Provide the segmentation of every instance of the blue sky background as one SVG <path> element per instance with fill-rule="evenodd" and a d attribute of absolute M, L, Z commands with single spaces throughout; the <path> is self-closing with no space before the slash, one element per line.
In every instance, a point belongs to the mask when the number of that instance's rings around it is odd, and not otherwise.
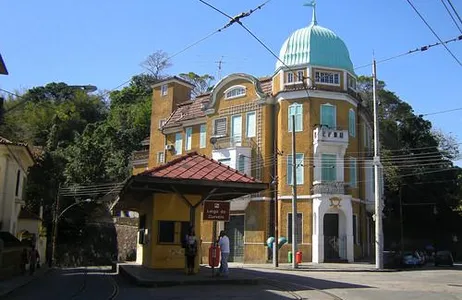
<path fill-rule="evenodd" d="M 0 87 L 9 90 L 20 90 L 60 80 L 69 84 L 95 84 L 100 90 L 113 89 L 134 75 L 143 71 L 140 64 L 149 54 L 159 49 L 173 54 L 227 23 L 228 19 L 195 0 L 98 0 L 55 0 L 29 1 L 3 0 L 0 11 L 0 51 L 11 75 L 0 77 Z M 406 0 L 318 0 L 317 13 L 319 25 L 329 28 L 338 34 L 347 44 L 354 66 L 370 63 L 373 51 L 377 59 L 393 56 L 421 46 L 433 43 L 437 40 L 408 4 Z M 387 83 L 388 88 L 412 105 L 415 111 L 421 114 L 462 107 L 460 87 L 462 68 L 440 45 L 425 52 L 413 54 L 378 65 L 378 76 Z M 217 75 L 217 62 L 223 56 L 223 75 L 235 72 L 245 72 L 258 76 L 271 75 L 274 71 L 275 59 L 240 27 L 234 25 L 173 59 L 173 67 L 169 70 L 170 74 L 192 71 Z M 308 25 L 311 19 L 311 9 L 302 6 L 304 0 L 273 0 L 263 8 L 244 20 L 245 24 L 277 54 L 285 39 L 295 30 Z M 430 0 L 412 0 L 443 40 L 460 35 L 440 1 Z M 427 117 L 435 127 L 453 134 L 462 142 L 461 111 Z M 232 16 L 261 4 L 264 0 L 208 0 Z M 462 40 L 448 45 L 455 55 L 462 61 Z M 462 0 L 452 0 L 458 11 L 462 16 Z M 356 70 L 358 74 L 370 75 L 371 71 L 369 67 Z"/>

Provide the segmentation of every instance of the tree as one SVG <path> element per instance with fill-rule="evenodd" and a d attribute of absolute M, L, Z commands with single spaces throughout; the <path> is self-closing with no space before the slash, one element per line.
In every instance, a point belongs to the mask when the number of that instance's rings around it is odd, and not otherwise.
<path fill-rule="evenodd" d="M 157 80 L 161 79 L 164 74 L 163 73 L 165 70 L 172 66 L 167 53 L 161 50 L 158 50 L 151 54 L 140 64 L 144 68 Z"/>
<path fill-rule="evenodd" d="M 419 204 L 410 210 L 403 210 L 406 221 L 406 231 L 412 236 L 427 235 L 434 231 L 434 222 L 428 222 L 428 218 L 432 216 L 433 206 L 429 203 L 436 203 L 441 213 L 449 215 L 449 211 L 460 204 L 461 170 L 454 167 L 452 161 L 459 153 L 457 145 L 454 138 L 432 128 L 432 124 L 420 115 L 415 115 L 411 106 L 402 100 L 394 93 L 386 89 L 385 83 L 381 80 L 378 85 L 381 155 L 383 166 L 385 186 L 385 229 L 388 242 L 392 239 L 399 240 L 399 221 L 400 203 L 413 204 Z M 372 78 L 363 76 L 358 79 L 358 87 L 363 100 L 369 110 L 372 110 Z M 442 225 L 447 227 L 454 226 L 449 224 Z"/>
<path fill-rule="evenodd" d="M 193 72 L 188 72 L 190 73 L 180 73 L 179 76 L 183 79 L 189 82 L 195 86 L 191 93 L 194 98 L 209 91 L 211 87 L 211 83 L 213 82 L 215 78 L 209 74 L 199 75 Z"/>

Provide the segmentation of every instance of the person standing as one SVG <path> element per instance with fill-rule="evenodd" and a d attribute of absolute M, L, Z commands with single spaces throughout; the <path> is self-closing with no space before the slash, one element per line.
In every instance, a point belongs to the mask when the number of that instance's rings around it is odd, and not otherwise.
<path fill-rule="evenodd" d="M 188 275 L 190 275 L 194 274 L 195 260 L 195 258 L 197 254 L 198 245 L 197 244 L 197 239 L 195 235 L 194 227 L 190 227 L 188 234 L 186 235 L 184 243 L 185 243 L 185 252 L 186 260 L 188 271 Z"/>
<path fill-rule="evenodd" d="M 229 274 L 228 264 L 228 260 L 230 252 L 230 250 L 229 239 L 224 230 L 223 229 L 220 233 L 220 238 L 218 242 L 221 252 L 221 256 L 220 273 L 226 276 Z"/>
<path fill-rule="evenodd" d="M 37 264 L 39 260 L 39 255 L 38 250 L 34 247 L 33 246 L 30 252 L 29 256 L 30 266 L 29 264 L 30 275 L 33 275 L 35 271 Z"/>

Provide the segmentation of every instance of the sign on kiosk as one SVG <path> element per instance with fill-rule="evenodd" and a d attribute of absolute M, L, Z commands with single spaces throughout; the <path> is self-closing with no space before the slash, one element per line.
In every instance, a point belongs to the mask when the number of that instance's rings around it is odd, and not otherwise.
<path fill-rule="evenodd" d="M 218 201 L 205 201 L 204 203 L 204 207 L 203 220 L 220 221 L 229 221 L 230 217 L 230 202 Z"/>

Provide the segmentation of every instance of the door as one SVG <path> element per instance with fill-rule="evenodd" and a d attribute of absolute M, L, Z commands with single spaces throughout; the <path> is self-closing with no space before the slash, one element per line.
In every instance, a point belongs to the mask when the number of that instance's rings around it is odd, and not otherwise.
<path fill-rule="evenodd" d="M 324 236 L 324 253 L 325 261 L 331 261 L 340 259 L 339 254 L 339 218 L 338 214 L 325 214 L 323 222 Z"/>
<path fill-rule="evenodd" d="M 242 138 L 242 116 L 240 115 L 235 115 L 237 116 L 232 116 L 231 123 L 231 142 L 236 146 L 240 146 L 240 145 Z"/>
<path fill-rule="evenodd" d="M 229 262 L 243 262 L 244 258 L 244 215 L 230 215 L 230 221 L 225 223 L 225 230 L 228 236 L 230 243 L 230 251 Z"/>

